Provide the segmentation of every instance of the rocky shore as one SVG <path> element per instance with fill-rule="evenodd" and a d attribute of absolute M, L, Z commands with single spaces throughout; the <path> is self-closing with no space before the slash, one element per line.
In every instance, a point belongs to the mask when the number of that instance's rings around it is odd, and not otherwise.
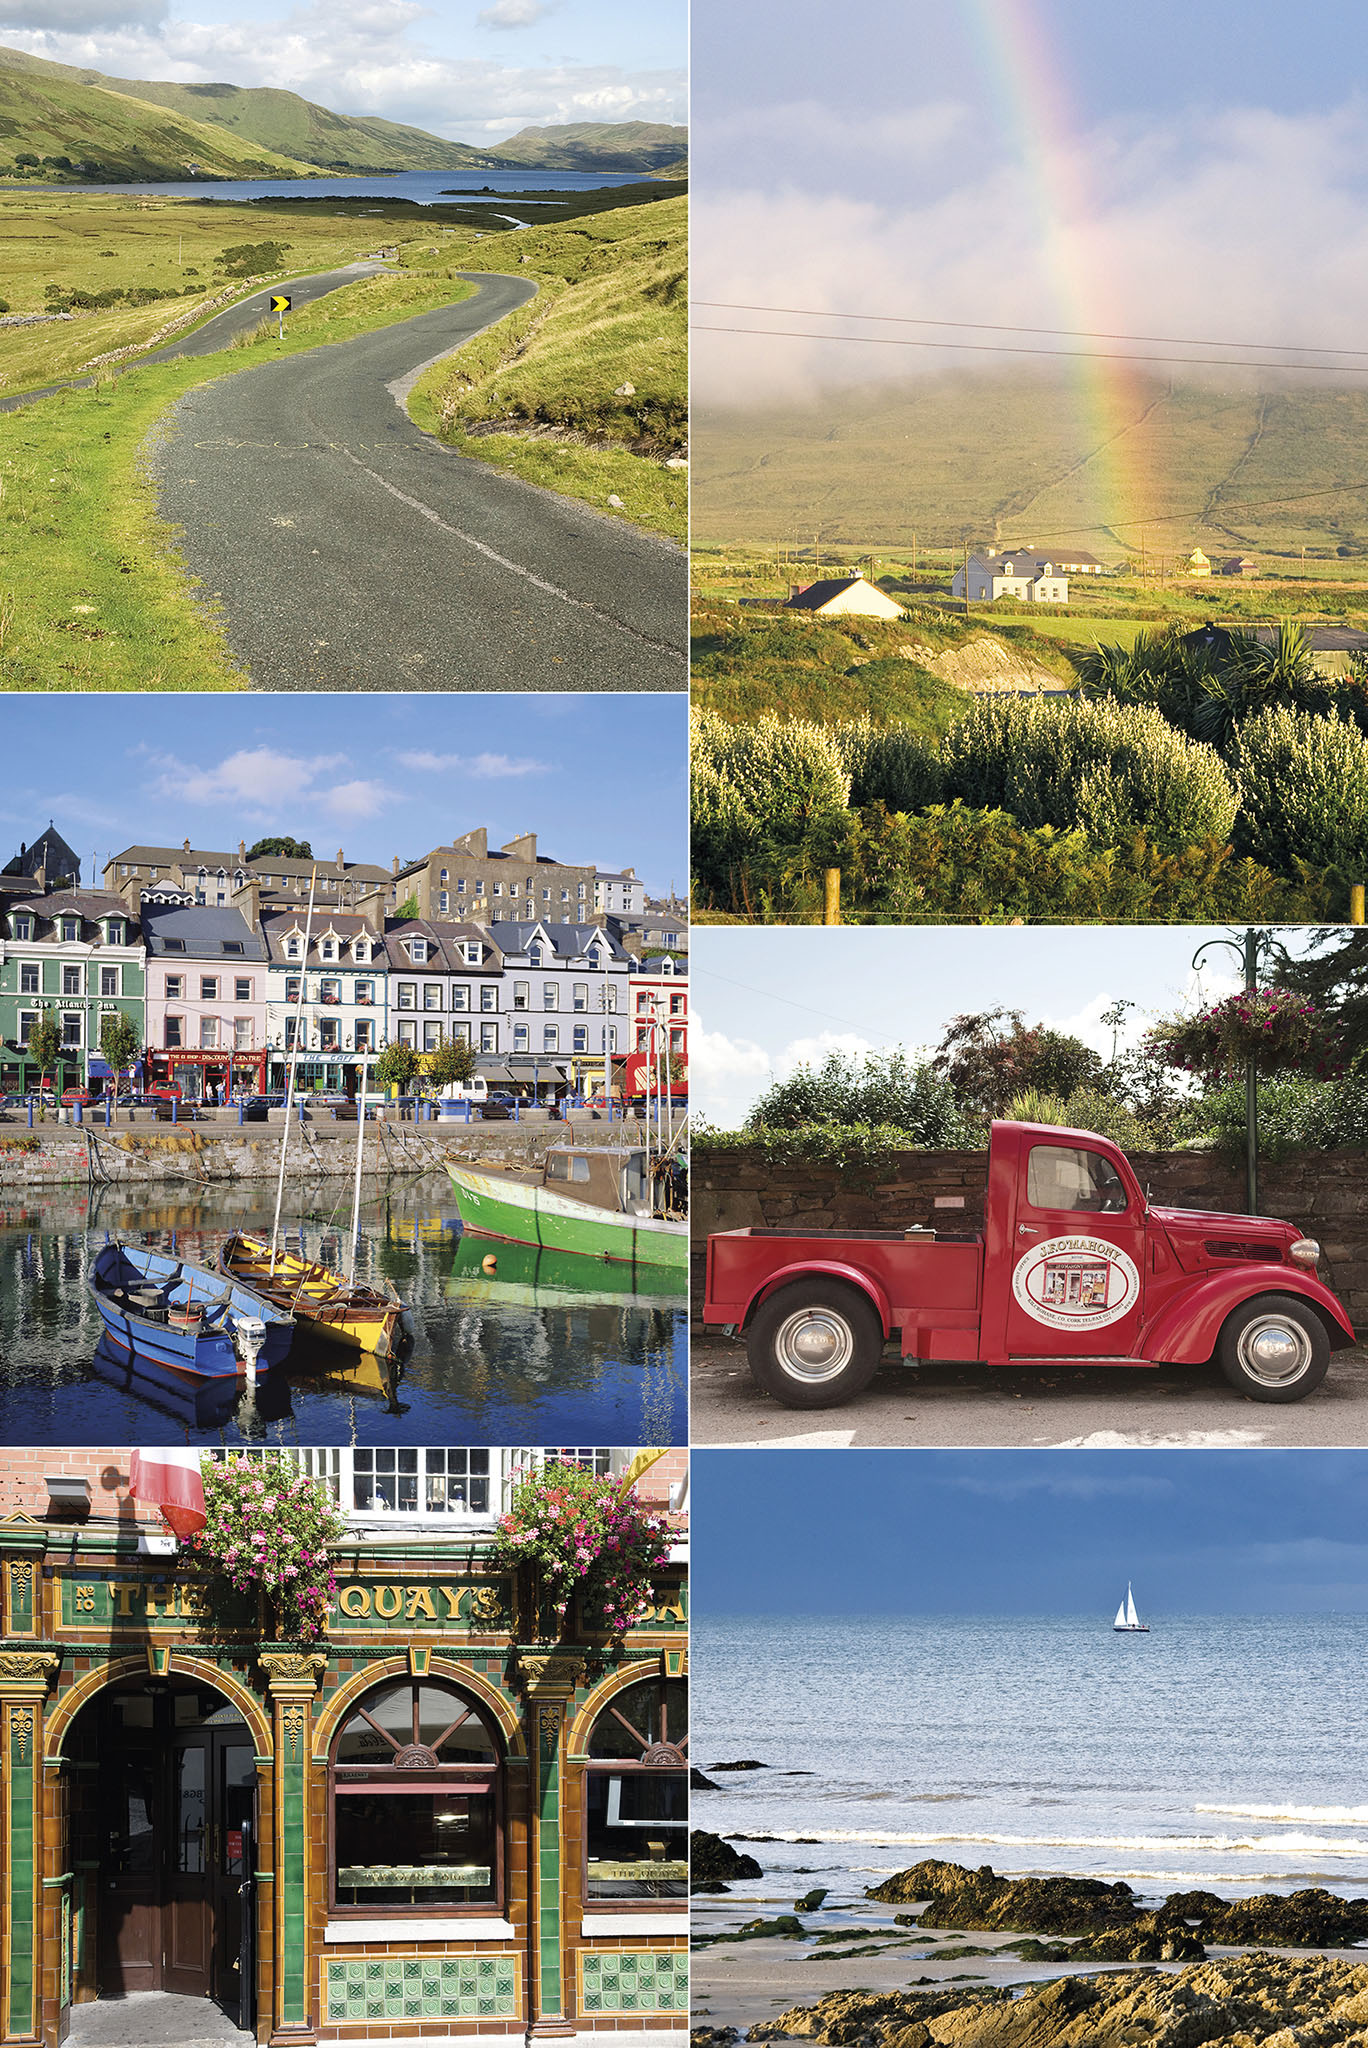
<path fill-rule="evenodd" d="M 1337 2048 L 1368 2048 L 1368 1967 L 1316 1958 L 1244 1956 L 1197 1964 L 1173 1975 L 1146 1971 L 1058 1979 L 1015 1996 L 1003 1987 L 880 1994 L 841 1991 L 749 2027 L 751 2041 L 799 2038 L 839 2048 L 1099 2048 L 1144 2043 L 1146 2048 Z M 697 2027 L 692 2033 L 693 2048 L 729 2048 L 739 2037 L 736 2028 Z"/>

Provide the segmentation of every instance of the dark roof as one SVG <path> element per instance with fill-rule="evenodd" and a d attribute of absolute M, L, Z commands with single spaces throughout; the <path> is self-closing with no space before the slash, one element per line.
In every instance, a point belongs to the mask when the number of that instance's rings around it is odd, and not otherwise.
<path fill-rule="evenodd" d="M 85 921 L 100 921 L 112 917 L 120 917 L 132 928 L 138 924 L 138 918 L 131 913 L 121 897 L 111 894 L 76 891 L 62 891 L 19 901 L 11 908 L 31 911 L 43 918 L 52 920 L 64 914 L 76 913 Z"/>
<path fill-rule="evenodd" d="M 583 954 L 595 936 L 601 936 L 606 942 L 614 959 L 626 959 L 625 950 L 612 931 L 609 922 L 565 924 L 542 918 L 523 921 L 492 921 L 488 930 L 503 954 L 522 952 L 538 929 L 547 935 L 559 958 L 564 959 Z"/>
<path fill-rule="evenodd" d="M 220 866 L 230 870 L 247 865 L 236 850 L 229 852 L 205 850 L 193 848 L 188 851 L 182 846 L 166 847 L 136 845 L 129 847 L 112 857 L 108 865 L 130 864 L 163 866 L 173 862 L 181 862 Z"/>
<path fill-rule="evenodd" d="M 420 919 L 387 920 L 384 937 L 386 955 L 393 966 L 403 971 L 412 971 L 417 964 L 407 956 L 403 943 L 410 936 L 423 936 L 429 940 L 430 955 L 427 968 L 450 972 L 497 974 L 502 966 L 498 949 L 488 933 L 474 924 Z M 489 957 L 477 968 L 471 968 L 455 950 L 462 942 L 476 941 L 489 950 Z"/>
<path fill-rule="evenodd" d="M 836 595 L 866 580 L 862 575 L 848 575 L 837 578 L 828 578 L 815 581 L 786 600 L 786 608 L 813 610 L 818 609 Z"/>
<path fill-rule="evenodd" d="M 144 935 L 150 955 L 165 955 L 169 938 L 178 941 L 175 953 L 206 962 L 226 960 L 266 961 L 268 954 L 262 938 L 252 930 L 240 912 L 231 906 L 177 906 L 148 903 L 143 912 Z M 228 954 L 224 944 L 232 944 L 236 950 Z"/>

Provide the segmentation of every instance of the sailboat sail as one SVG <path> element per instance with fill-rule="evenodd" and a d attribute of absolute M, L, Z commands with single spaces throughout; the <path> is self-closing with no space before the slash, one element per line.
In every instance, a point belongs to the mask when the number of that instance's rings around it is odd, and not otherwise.
<path fill-rule="evenodd" d="M 1127 1604 L 1124 1598 L 1117 1610 L 1114 1624 L 1115 1628 L 1124 1628 L 1127 1624 Z"/>
<path fill-rule="evenodd" d="M 1125 1606 L 1125 1613 L 1127 1625 L 1131 1627 L 1138 1627 L 1139 1619 L 1129 1583 Z"/>
<path fill-rule="evenodd" d="M 1118 1608 L 1113 1627 L 1115 1631 L 1149 1633 L 1148 1626 L 1139 1619 L 1130 1582 L 1128 1582 L 1126 1594 Z"/>

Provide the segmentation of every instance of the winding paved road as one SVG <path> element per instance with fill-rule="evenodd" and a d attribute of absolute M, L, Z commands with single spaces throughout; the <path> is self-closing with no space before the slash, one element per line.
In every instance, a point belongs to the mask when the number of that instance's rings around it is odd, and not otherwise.
<path fill-rule="evenodd" d="M 682 690 L 686 688 L 686 555 L 670 543 L 451 451 L 413 425 L 401 403 L 417 372 L 523 304 L 535 288 L 523 278 L 473 272 L 474 297 L 390 327 L 200 386 L 176 402 L 147 446 L 163 516 L 181 526 L 183 555 L 221 611 L 231 649 L 258 689 Z"/>

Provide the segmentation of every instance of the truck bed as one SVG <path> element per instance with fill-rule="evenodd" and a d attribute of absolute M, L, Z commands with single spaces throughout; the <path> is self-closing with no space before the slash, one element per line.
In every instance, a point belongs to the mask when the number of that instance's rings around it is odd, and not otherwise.
<path fill-rule="evenodd" d="M 982 1236 L 942 1237 L 930 1230 L 814 1230 L 765 1227 L 719 1232 L 709 1238 L 704 1324 L 740 1328 L 756 1305 L 788 1277 L 811 1276 L 814 1266 L 827 1276 L 865 1282 L 883 1308 L 890 1330 L 901 1330 L 903 1354 L 926 1358 L 961 1358 L 977 1354 L 983 1251 Z"/>

